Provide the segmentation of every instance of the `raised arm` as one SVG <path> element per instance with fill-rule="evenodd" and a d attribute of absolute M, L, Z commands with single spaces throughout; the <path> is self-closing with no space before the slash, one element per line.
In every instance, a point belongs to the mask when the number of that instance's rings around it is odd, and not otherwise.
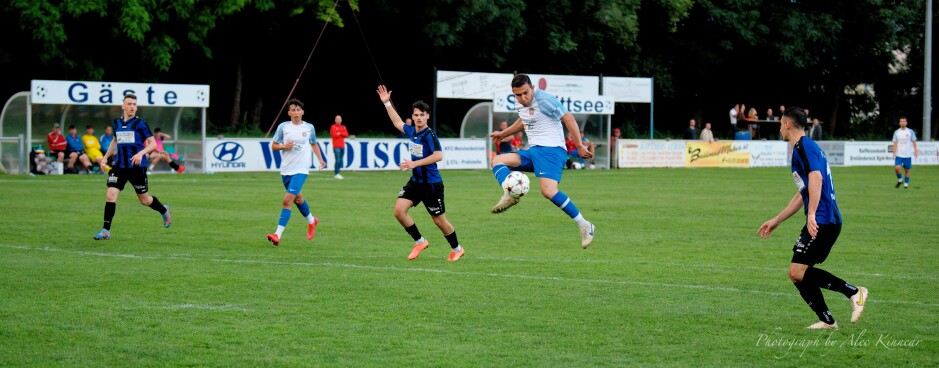
<path fill-rule="evenodd" d="M 381 101 L 384 105 L 387 113 L 392 122 L 396 128 L 398 130 L 403 133 L 404 131 L 403 127 L 405 123 L 397 113 L 391 103 L 391 91 L 387 89 L 384 85 L 379 85 L 377 92 Z"/>

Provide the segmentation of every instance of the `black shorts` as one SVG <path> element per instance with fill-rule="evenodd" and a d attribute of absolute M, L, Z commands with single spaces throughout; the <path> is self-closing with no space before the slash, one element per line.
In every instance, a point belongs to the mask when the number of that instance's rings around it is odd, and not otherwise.
<path fill-rule="evenodd" d="M 113 167 L 108 175 L 107 184 L 107 188 L 116 188 L 122 191 L 127 181 L 130 181 L 136 193 L 141 194 L 148 192 L 148 180 L 145 167 L 127 168 L 119 168 Z"/>
<path fill-rule="evenodd" d="M 817 236 L 813 239 L 808 232 L 807 227 L 803 227 L 800 236 L 794 246 L 793 249 L 792 263 L 804 264 L 810 266 L 824 262 L 829 254 L 839 235 L 841 230 L 842 224 L 819 224 Z"/>
<path fill-rule="evenodd" d="M 69 154 L 67 150 L 63 151 L 59 151 L 51 150 L 49 152 L 49 156 L 47 156 L 53 159 L 51 160 L 57 160 L 58 154 L 58 153 L 62 153 L 64 158 L 68 159 Z"/>
<path fill-rule="evenodd" d="M 438 216 L 445 213 L 444 194 L 444 186 L 442 182 L 434 183 L 417 183 L 410 180 L 400 191 L 398 197 L 412 201 L 414 207 L 423 202 L 428 213 L 432 216 Z"/>

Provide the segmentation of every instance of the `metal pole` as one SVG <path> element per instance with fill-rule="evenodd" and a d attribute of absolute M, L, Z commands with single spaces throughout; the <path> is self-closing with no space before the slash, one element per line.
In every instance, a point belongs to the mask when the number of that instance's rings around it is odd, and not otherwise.
<path fill-rule="evenodd" d="M 19 151 L 20 152 L 19 159 L 19 174 L 24 174 L 28 172 L 28 167 L 26 164 L 26 159 L 29 155 L 28 151 L 24 143 L 25 141 L 24 134 L 18 135 Z"/>
<path fill-rule="evenodd" d="M 924 116 L 923 123 L 923 139 L 927 141 L 931 140 L 931 135 L 932 131 L 931 124 L 931 71 L 932 65 L 931 61 L 932 57 L 932 17 L 933 15 L 932 0 L 927 0 L 925 31 L 925 58 L 924 81 L 924 89 L 923 112 Z"/>
<path fill-rule="evenodd" d="M 650 84 L 650 92 L 651 90 L 650 99 L 650 140 L 654 139 L 654 77 L 652 77 Z"/>
<path fill-rule="evenodd" d="M 201 110 L 201 117 L 202 143 L 200 148 L 203 156 L 202 160 L 202 171 L 204 174 L 209 172 L 206 166 L 208 161 L 206 153 L 207 153 L 206 148 L 206 109 L 204 106 Z"/>
<path fill-rule="evenodd" d="M 437 112 L 437 94 L 438 74 L 438 70 L 435 65 L 433 68 L 434 74 L 433 90 L 432 111 L 432 127 L 435 132 L 437 132 L 437 118 L 436 120 Z"/>

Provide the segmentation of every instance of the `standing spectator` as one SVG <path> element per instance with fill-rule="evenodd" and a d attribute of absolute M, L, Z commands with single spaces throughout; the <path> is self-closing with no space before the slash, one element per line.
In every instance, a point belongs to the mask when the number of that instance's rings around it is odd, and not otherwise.
<path fill-rule="evenodd" d="M 47 136 L 47 141 L 50 148 L 49 157 L 55 159 L 59 163 L 63 163 L 67 149 L 67 143 L 65 137 L 61 134 L 60 125 L 54 122 L 52 131 Z"/>
<path fill-rule="evenodd" d="M 747 115 L 745 120 L 749 122 L 748 126 L 752 139 L 758 138 L 759 133 L 759 126 L 755 122 L 759 120 L 758 114 L 755 108 L 751 107 L 748 111 Z"/>
<path fill-rule="evenodd" d="M 806 117 L 807 121 L 811 122 L 813 118 L 810 116 L 810 112 L 808 108 L 805 108 L 804 110 Z"/>
<path fill-rule="evenodd" d="M 767 110 L 767 111 L 765 120 L 770 121 L 774 121 L 778 119 L 777 117 L 773 115 L 773 111 L 771 108 Z"/>
<path fill-rule="evenodd" d="M 711 130 L 711 125 L 710 123 L 706 123 L 704 129 L 701 131 L 700 136 L 700 140 L 707 142 L 715 142 L 714 138 L 713 133 Z"/>
<path fill-rule="evenodd" d="M 80 162 L 88 173 L 92 167 L 87 155 L 84 152 L 84 147 L 81 138 L 77 136 L 77 130 L 74 125 L 70 125 L 68 133 L 65 138 L 67 142 L 69 160 L 67 164 L 67 171 L 74 173 L 78 173 L 78 170 L 74 168 L 76 160 Z"/>
<path fill-rule="evenodd" d="M 809 136 L 812 140 L 818 141 L 822 139 L 822 127 L 821 129 L 819 119 L 815 118 L 811 120 L 812 122 L 812 126 L 810 127 Z"/>
<path fill-rule="evenodd" d="M 156 164 L 161 160 L 166 161 L 173 170 L 180 174 L 187 168 L 181 165 L 178 165 L 170 154 L 165 150 L 163 142 L 164 139 L 172 139 L 172 136 L 162 132 L 160 128 L 155 128 L 152 134 L 156 147 L 149 155 L 151 162 L 149 169 L 151 173 L 154 169 Z"/>
<path fill-rule="evenodd" d="M 619 128 L 615 128 L 610 139 L 611 163 L 612 163 L 611 167 L 618 168 L 618 152 L 617 145 L 618 147 L 618 142 L 621 138 L 621 131 Z"/>
<path fill-rule="evenodd" d="M 779 117 L 782 117 L 784 114 L 786 109 L 784 105 L 780 105 L 779 108 Z"/>
<path fill-rule="evenodd" d="M 93 125 L 89 124 L 86 127 L 86 135 L 82 136 L 82 141 L 84 150 L 89 160 L 98 164 L 102 173 L 107 173 L 111 169 L 107 164 L 103 157 L 104 155 L 101 150 L 102 146 L 98 140 L 94 135 L 94 130 Z"/>
<path fill-rule="evenodd" d="M 683 137 L 683 139 L 688 140 L 694 140 L 698 139 L 698 132 L 696 128 L 696 123 L 695 119 L 691 119 L 689 123 L 689 127 L 685 130 Z"/>
<path fill-rule="evenodd" d="M 740 104 L 736 104 L 729 112 L 730 123 L 731 127 L 731 137 L 733 137 L 733 135 L 736 131 L 737 127 L 737 121 L 738 109 L 740 108 Z"/>
<path fill-rule="evenodd" d="M 341 168 L 344 164 L 345 152 L 345 138 L 350 137 L 346 127 L 342 123 L 342 118 L 340 115 L 336 115 L 334 119 L 334 123 L 330 128 L 330 133 L 332 141 L 335 159 L 334 160 L 334 179 L 343 179 L 343 177 L 340 173 Z"/>
<path fill-rule="evenodd" d="M 497 154 L 499 154 L 515 152 L 511 143 L 513 136 L 509 136 L 500 140 L 497 149 Z M 499 132 L 506 130 L 508 127 L 507 121 L 501 121 Z"/>

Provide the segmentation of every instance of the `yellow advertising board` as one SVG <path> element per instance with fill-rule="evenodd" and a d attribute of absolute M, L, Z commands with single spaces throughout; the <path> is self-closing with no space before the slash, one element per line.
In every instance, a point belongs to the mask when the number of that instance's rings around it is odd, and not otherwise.
<path fill-rule="evenodd" d="M 685 159 L 686 167 L 741 167 L 745 168 L 750 167 L 750 161 L 749 142 L 745 141 L 719 142 L 700 142 L 686 141 L 686 146 Z"/>

